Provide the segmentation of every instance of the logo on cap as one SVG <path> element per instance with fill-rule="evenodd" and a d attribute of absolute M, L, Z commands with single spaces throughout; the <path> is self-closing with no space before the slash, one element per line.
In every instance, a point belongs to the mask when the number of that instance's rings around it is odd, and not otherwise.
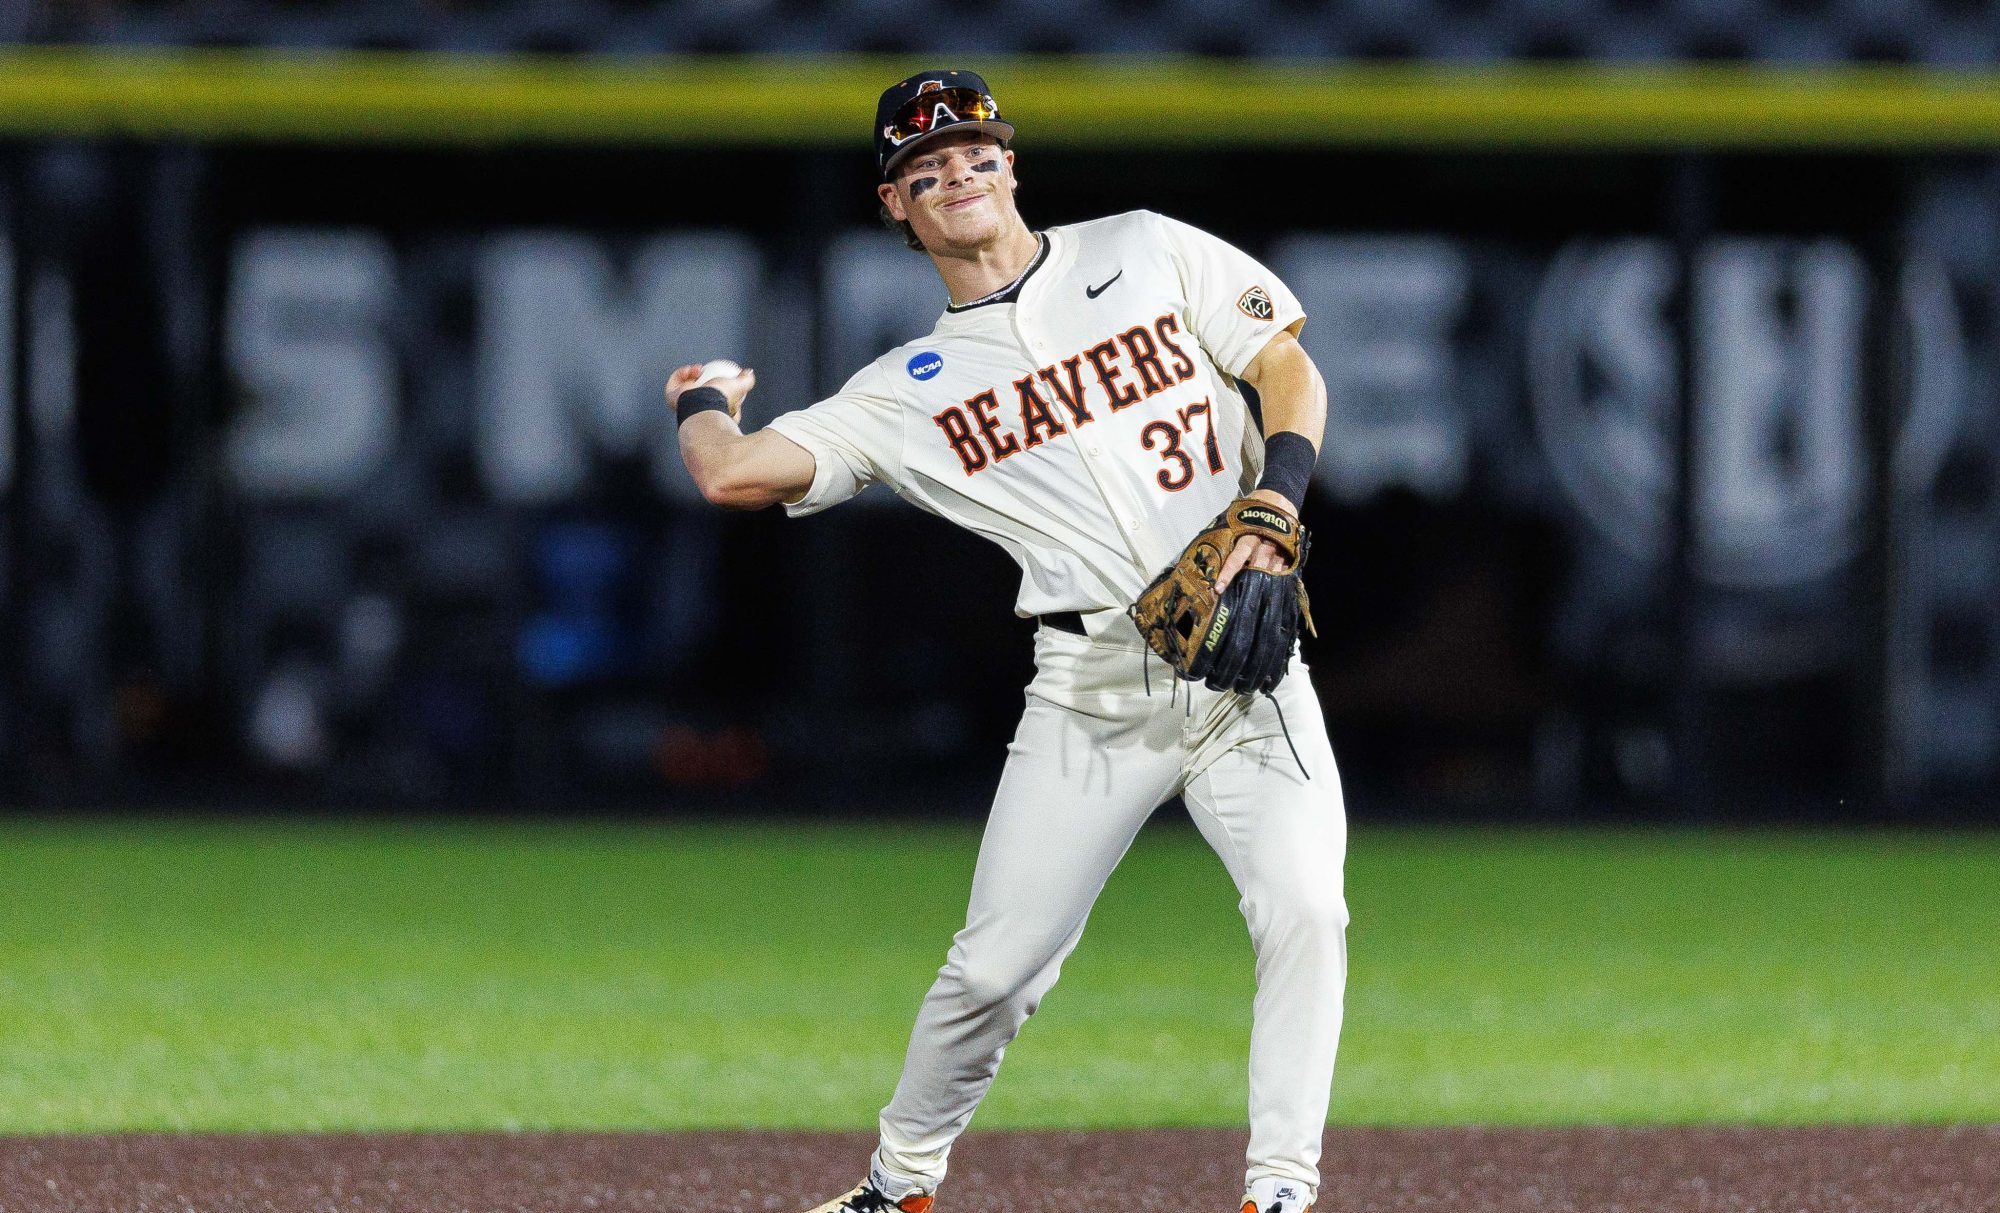
<path fill-rule="evenodd" d="M 925 351 L 914 355 L 907 364 L 908 373 L 914 380 L 925 381 L 934 377 L 941 371 L 943 364 L 942 356 L 934 352 Z"/>

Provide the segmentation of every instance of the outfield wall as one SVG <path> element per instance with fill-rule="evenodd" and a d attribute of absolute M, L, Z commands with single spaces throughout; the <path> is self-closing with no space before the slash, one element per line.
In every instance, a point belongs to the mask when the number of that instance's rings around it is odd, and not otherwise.
<path fill-rule="evenodd" d="M 467 803 L 756 803 L 785 789 L 974 788 L 995 768 L 1028 671 L 1005 558 L 884 497 L 801 522 L 713 515 L 690 494 L 657 393 L 671 366 L 722 353 L 758 366 L 757 418 L 822 396 L 882 348 L 924 332 L 942 300 L 926 261 L 875 225 L 867 155 L 840 116 L 885 64 L 836 59 L 807 76 L 805 122 L 760 109 L 762 62 L 632 65 L 234 56 L 86 58 L 21 54 L 0 93 L 0 126 L 13 132 L 9 336 L 15 424 L 0 443 L 8 516 L 9 721 L 0 742 L 13 799 L 223 798 Z M 1286 107 L 1260 109 L 1299 69 L 1188 67 L 1168 124 L 1143 121 L 1134 67 L 1018 61 L 1017 72 L 1023 212 L 1044 225 L 1145 205 L 1211 228 L 1263 256 L 1301 295 L 1333 408 L 1310 517 L 1321 533 L 1309 577 L 1325 637 L 1308 650 L 1358 811 L 1867 816 L 1978 804 L 2000 774 L 2000 578 L 1994 310 L 2000 277 L 1996 89 L 1978 73 L 1380 69 L 1310 73 Z"/>

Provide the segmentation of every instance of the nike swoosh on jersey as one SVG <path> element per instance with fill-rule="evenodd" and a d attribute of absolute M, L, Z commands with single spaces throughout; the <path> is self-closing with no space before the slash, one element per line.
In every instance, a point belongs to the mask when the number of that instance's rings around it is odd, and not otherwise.
<path fill-rule="evenodd" d="M 1088 299 L 1094 300 L 1106 290 L 1121 277 L 1123 273 L 1122 269 L 1099 286 L 1093 287 L 1086 285 L 1086 295 Z"/>

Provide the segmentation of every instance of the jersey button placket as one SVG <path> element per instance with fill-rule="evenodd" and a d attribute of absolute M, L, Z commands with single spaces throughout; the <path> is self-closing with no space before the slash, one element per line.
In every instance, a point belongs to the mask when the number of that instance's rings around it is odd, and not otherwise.
<path fill-rule="evenodd" d="M 1036 366 L 1046 366 L 1053 362 L 1050 343 L 1043 337 L 1031 333 L 1019 320 L 1020 307 L 1017 305 L 1016 333 L 1026 352 L 1032 355 L 1031 363 Z M 1077 429 L 1071 428 L 1068 432 L 1075 443 L 1081 446 L 1086 455 L 1094 456 L 1099 453 L 1096 443 L 1083 438 Z"/>
<path fill-rule="evenodd" d="M 1029 292 L 1024 292 L 1022 302 L 1016 306 L 1013 321 L 1015 336 L 1035 366 L 1046 366 L 1054 362 L 1051 343 L 1044 337 L 1031 331 L 1024 319 L 1029 305 Z M 1137 554 L 1132 541 L 1142 526 L 1139 519 L 1115 503 L 1113 493 L 1107 491 L 1102 475 L 1093 470 L 1091 474 L 1113 522 L 1127 537 L 1127 548 Z M 1087 466 L 1098 462 L 1102 454 L 1101 445 L 1093 432 L 1072 427 L 1068 433 L 1076 448 L 1081 451 Z"/>

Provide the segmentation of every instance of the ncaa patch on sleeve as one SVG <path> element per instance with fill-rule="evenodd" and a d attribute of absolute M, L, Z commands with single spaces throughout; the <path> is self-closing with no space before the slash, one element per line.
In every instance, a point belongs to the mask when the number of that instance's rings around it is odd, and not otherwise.
<path fill-rule="evenodd" d="M 927 351 L 916 354 L 907 363 L 908 374 L 915 380 L 922 381 L 931 379 L 941 371 L 943 364 L 942 356 L 934 352 Z"/>
<path fill-rule="evenodd" d="M 1265 321 L 1272 319 L 1275 313 L 1274 305 L 1264 288 L 1260 285 L 1250 287 L 1237 299 L 1236 307 L 1247 315 L 1256 320 Z"/>

